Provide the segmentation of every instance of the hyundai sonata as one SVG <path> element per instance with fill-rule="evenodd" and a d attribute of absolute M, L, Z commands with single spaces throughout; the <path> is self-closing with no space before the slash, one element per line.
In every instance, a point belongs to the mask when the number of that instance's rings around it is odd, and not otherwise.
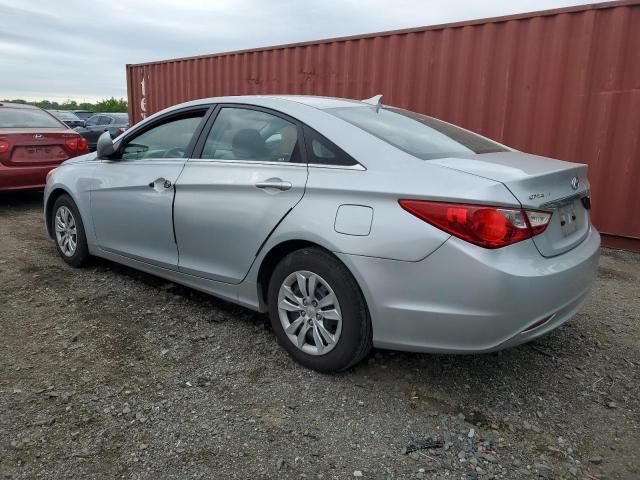
<path fill-rule="evenodd" d="M 372 346 L 421 352 L 484 353 L 526 342 L 556 328 L 576 313 L 592 282 L 598 261 L 600 238 L 589 218 L 590 199 L 586 165 L 565 162 L 519 152 L 444 121 L 380 103 L 380 95 L 364 101 L 304 96 L 249 96 L 203 99 L 171 107 L 144 120 L 113 141 L 107 132 L 98 139 L 97 152 L 67 161 L 48 176 L 44 202 L 47 228 L 65 262 L 80 267 L 91 254 L 130 266 L 268 314 L 279 342 L 299 363 L 320 371 L 340 371 L 359 362 Z"/>

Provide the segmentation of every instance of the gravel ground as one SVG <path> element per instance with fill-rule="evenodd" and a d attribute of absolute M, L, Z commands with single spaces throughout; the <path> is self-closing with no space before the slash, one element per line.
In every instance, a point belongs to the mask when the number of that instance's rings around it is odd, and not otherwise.
<path fill-rule="evenodd" d="M 6 478 L 124 478 L 128 479 L 245 478 L 427 478 L 450 479 L 521 478 L 640 479 L 640 255 L 604 250 L 597 283 L 582 311 L 565 326 L 532 344 L 497 353 L 477 356 L 423 355 L 378 350 L 354 370 L 338 375 L 322 375 L 296 365 L 277 345 L 273 333 L 265 327 L 266 317 L 134 270 L 96 259 L 87 269 L 73 270 L 57 256 L 53 243 L 46 238 L 41 215 L 40 193 L 0 195 L 0 327 L 0 475 Z"/>

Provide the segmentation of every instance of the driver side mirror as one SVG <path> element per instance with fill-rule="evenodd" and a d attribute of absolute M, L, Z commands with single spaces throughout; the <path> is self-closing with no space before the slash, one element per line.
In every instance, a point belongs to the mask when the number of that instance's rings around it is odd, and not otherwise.
<path fill-rule="evenodd" d="M 98 139 L 96 147 L 97 155 L 98 158 L 107 158 L 115 153 L 115 148 L 110 134 L 107 130 L 106 132 L 102 133 Z"/>

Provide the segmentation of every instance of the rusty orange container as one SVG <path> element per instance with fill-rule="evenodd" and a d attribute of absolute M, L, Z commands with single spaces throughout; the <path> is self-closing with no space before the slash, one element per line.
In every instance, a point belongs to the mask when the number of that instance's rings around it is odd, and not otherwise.
<path fill-rule="evenodd" d="M 129 113 L 132 124 L 170 105 L 198 98 L 228 95 L 281 93 L 366 98 L 382 92 L 385 103 L 428 114 L 476 131 L 520 150 L 566 160 L 589 164 L 593 203 L 592 220 L 601 231 L 606 245 L 640 251 L 640 0 L 596 4 L 480 20 L 186 58 L 127 66 Z"/>

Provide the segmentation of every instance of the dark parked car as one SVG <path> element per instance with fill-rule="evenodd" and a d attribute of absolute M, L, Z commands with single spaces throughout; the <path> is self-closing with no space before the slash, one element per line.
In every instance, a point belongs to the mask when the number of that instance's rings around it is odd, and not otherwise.
<path fill-rule="evenodd" d="M 94 115 L 94 113 L 86 110 L 72 110 L 72 112 L 82 120 L 88 120 L 90 117 Z"/>
<path fill-rule="evenodd" d="M 72 111 L 64 110 L 46 110 L 50 113 L 63 122 L 68 126 L 72 128 L 83 126 L 85 122 L 74 113 Z"/>
<path fill-rule="evenodd" d="M 98 137 L 104 132 L 109 131 L 112 137 L 115 138 L 125 131 L 129 126 L 128 113 L 98 113 L 87 119 L 84 126 L 75 130 L 85 138 L 91 151 L 95 150 Z"/>
<path fill-rule="evenodd" d="M 33 106 L 0 102 L 0 191 L 19 189 L 35 189 L 44 187 L 47 174 L 67 159 L 87 153 L 87 144 L 84 138 L 48 112 Z"/>

